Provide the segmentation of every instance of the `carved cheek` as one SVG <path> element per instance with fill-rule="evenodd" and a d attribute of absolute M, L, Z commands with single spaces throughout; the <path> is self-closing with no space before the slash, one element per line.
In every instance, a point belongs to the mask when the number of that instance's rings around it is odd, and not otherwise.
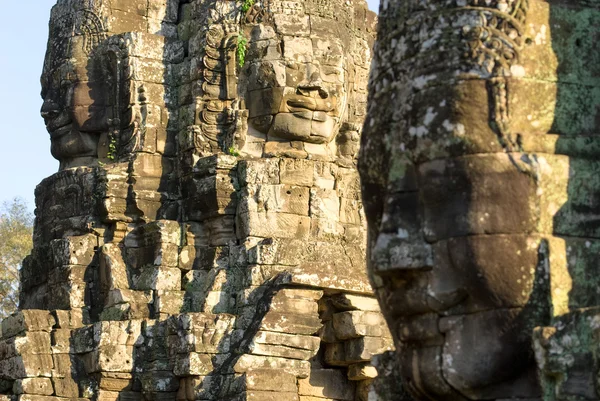
<path fill-rule="evenodd" d="M 77 128 L 87 131 L 98 131 L 106 128 L 105 113 L 105 96 L 99 84 L 91 82 L 78 82 L 72 86 L 71 103 L 73 120 Z"/>
<path fill-rule="evenodd" d="M 107 129 L 107 120 L 105 117 L 106 110 L 104 106 L 88 105 L 84 106 L 76 106 L 72 108 L 73 123 L 76 129 L 88 132 L 99 132 Z"/>

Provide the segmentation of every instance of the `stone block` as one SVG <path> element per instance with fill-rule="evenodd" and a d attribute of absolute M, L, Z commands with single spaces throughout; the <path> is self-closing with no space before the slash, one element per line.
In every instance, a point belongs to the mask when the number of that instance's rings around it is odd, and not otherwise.
<path fill-rule="evenodd" d="M 339 218 L 342 223 L 346 224 L 355 225 L 357 226 L 362 225 L 365 220 L 363 212 L 362 204 L 359 200 L 343 198 L 340 198 L 340 216 Z"/>
<path fill-rule="evenodd" d="M 324 359 L 327 364 L 333 366 L 347 366 L 352 364 L 346 357 L 346 353 L 344 343 L 337 342 L 333 343 L 329 343 L 325 344 L 325 348 Z"/>
<path fill-rule="evenodd" d="M 72 351 L 71 342 L 71 329 L 55 329 L 50 333 L 51 341 L 51 353 L 68 353 Z"/>
<path fill-rule="evenodd" d="M 267 239 L 255 241 L 253 243 L 249 241 L 248 258 L 250 263 L 254 264 L 269 265 L 280 265 L 295 266 L 308 257 L 315 251 L 315 247 L 308 247 L 305 240 L 290 238 L 267 238 Z"/>
<path fill-rule="evenodd" d="M 102 372 L 121 372 L 125 373 L 130 372 L 133 366 L 133 346 L 121 345 L 112 345 L 81 355 L 84 363 L 85 369 L 88 374 Z"/>
<path fill-rule="evenodd" d="M 289 298 L 281 296 L 278 293 L 272 300 L 270 306 L 270 311 L 276 312 L 287 313 L 312 314 L 316 314 L 318 311 L 318 305 L 315 301 L 306 299 L 296 298 Z"/>
<path fill-rule="evenodd" d="M 169 290 L 159 290 L 155 291 L 154 304 L 156 313 L 162 313 L 172 315 L 177 314 L 183 311 L 184 305 L 185 291 Z"/>
<path fill-rule="evenodd" d="M 72 344 L 76 353 L 87 353 L 95 350 L 104 349 L 111 346 L 133 346 L 140 337 L 142 324 L 142 320 L 130 320 L 126 321 L 106 321 L 98 322 L 80 329 L 74 330 L 72 338 Z"/>
<path fill-rule="evenodd" d="M 391 338 L 387 325 L 381 313 L 375 312 L 353 311 L 347 311 L 333 314 L 333 327 L 335 334 L 338 339 L 343 340 L 367 336 L 374 337 L 384 337 Z"/>
<path fill-rule="evenodd" d="M 256 335 L 252 338 L 253 343 L 269 345 L 281 345 L 314 352 L 318 351 L 320 344 L 320 340 L 318 337 L 305 335 L 292 334 L 280 333 L 268 331 L 258 331 Z"/>
<path fill-rule="evenodd" d="M 179 388 L 179 380 L 172 372 L 162 371 L 155 371 L 151 372 L 145 372 L 141 374 L 141 382 L 143 391 L 152 393 L 157 392 L 176 392 Z"/>
<path fill-rule="evenodd" d="M 174 373 L 178 376 L 204 376 L 213 372 L 213 364 L 211 355 L 196 353 L 197 352 L 192 352 L 186 355 L 177 355 L 175 362 Z"/>
<path fill-rule="evenodd" d="M 150 246 L 158 244 L 164 244 L 169 243 L 177 246 L 181 246 L 181 227 L 177 221 L 167 220 L 156 220 L 138 227 L 125 237 L 124 244 L 126 248 L 132 248 Z"/>
<path fill-rule="evenodd" d="M 181 290 L 181 270 L 175 267 L 166 267 L 158 265 L 147 265 L 142 268 L 138 269 L 135 273 L 131 275 L 131 288 L 135 290 Z"/>
<path fill-rule="evenodd" d="M 332 320 L 328 320 L 323 322 L 323 326 L 319 332 L 319 336 L 321 340 L 325 343 L 331 344 L 334 343 L 338 342 L 338 340 L 335 334 L 335 333 Z"/>
<path fill-rule="evenodd" d="M 181 248 L 180 259 L 180 263 L 179 268 L 183 270 L 208 270 L 212 268 L 226 268 L 229 266 L 230 256 L 230 246 L 197 246 L 189 245 Z"/>
<path fill-rule="evenodd" d="M 265 212 L 251 212 L 242 214 L 237 217 L 238 227 L 238 237 L 243 238 L 250 236 L 268 238 L 273 237 L 286 238 L 307 239 L 309 234 L 311 218 L 307 216 L 303 216 L 287 213 Z"/>
<path fill-rule="evenodd" d="M 356 401 L 369 401 L 369 394 L 372 394 L 373 379 L 367 379 L 356 382 Z M 370 396 L 373 398 L 373 395 Z"/>
<path fill-rule="evenodd" d="M 48 281 L 49 285 L 55 285 L 63 283 L 76 283 L 81 284 L 85 283 L 86 279 L 85 280 L 88 269 L 88 266 L 72 265 L 61 265 L 57 266 L 49 272 Z"/>
<path fill-rule="evenodd" d="M 41 331 L 33 331 L 31 332 L 24 332 L 22 336 L 12 337 L 0 341 L 0 359 L 5 359 L 22 355 L 39 354 L 51 354 L 51 338 L 49 332 Z"/>
<path fill-rule="evenodd" d="M 238 185 L 235 172 L 226 172 L 217 176 L 201 178 L 190 178 L 186 180 L 183 187 L 187 214 L 188 219 L 194 221 L 204 221 L 215 216 L 235 214 L 238 199 L 236 193 Z"/>
<path fill-rule="evenodd" d="M 55 377 L 54 374 L 51 380 L 54 388 L 54 392 L 56 396 L 68 398 L 72 399 L 79 397 L 80 393 L 78 384 L 69 372 L 68 377 Z"/>
<path fill-rule="evenodd" d="M 249 353 L 256 355 L 271 356 L 280 357 L 288 359 L 304 360 L 308 360 L 314 356 L 316 352 L 290 347 L 282 345 L 276 345 L 256 343 L 251 343 L 249 347 Z"/>
<path fill-rule="evenodd" d="M 379 305 L 377 299 L 373 297 L 354 295 L 352 294 L 341 293 L 334 295 L 329 298 L 335 308 L 341 311 L 357 310 L 375 312 L 379 312 L 380 310 Z"/>
<path fill-rule="evenodd" d="M 78 328 L 83 326 L 83 314 L 81 309 L 74 309 L 70 310 L 56 310 L 51 312 L 56 322 L 54 327 L 61 329 Z"/>
<path fill-rule="evenodd" d="M 0 377 L 11 380 L 38 377 L 50 377 L 52 372 L 53 364 L 52 355 L 48 354 L 28 354 L 20 356 L 16 356 L 6 359 L 0 360 Z"/>
<path fill-rule="evenodd" d="M 108 292 L 105 303 L 105 306 L 108 307 L 115 305 L 124 304 L 143 306 L 152 303 L 153 297 L 153 291 L 149 290 L 143 291 L 127 289 L 113 289 Z M 121 319 L 101 319 L 104 320 L 123 320 Z"/>
<path fill-rule="evenodd" d="M 52 396 L 37 395 L 27 394 L 23 394 L 19 396 L 18 400 L 21 401 L 65 401 L 65 399 L 63 398 Z"/>
<path fill-rule="evenodd" d="M 358 364 L 354 364 L 349 366 L 347 375 L 349 380 L 354 381 L 359 381 L 371 379 L 377 377 L 377 369 L 369 363 L 360 363 Z"/>
<path fill-rule="evenodd" d="M 303 378 L 308 377 L 310 370 L 310 363 L 307 361 L 293 360 L 277 357 L 250 355 L 246 354 L 241 356 L 237 361 L 234 367 L 234 371 L 237 373 L 244 373 L 251 370 L 264 369 L 273 369 Z"/>
<path fill-rule="evenodd" d="M 395 351 L 387 351 L 372 358 L 372 361 L 377 370 L 377 379 L 373 380 L 370 390 L 375 396 L 385 400 L 387 398 L 399 401 L 412 401 L 413 399 L 407 392 L 402 383 L 398 379 L 401 375 L 400 359 Z"/>
<path fill-rule="evenodd" d="M 387 339 L 375 337 L 363 337 L 354 339 L 344 342 L 345 361 L 355 363 L 365 361 L 370 361 L 372 356 L 376 355 L 389 350 L 393 349 L 390 339 Z"/>
<path fill-rule="evenodd" d="M 91 264 L 95 256 L 96 247 L 98 246 L 98 239 L 96 235 L 88 234 L 89 235 L 77 236 L 71 236 L 65 239 L 57 239 L 50 242 L 54 262 L 54 266 L 71 265 L 78 265 L 87 266 Z"/>
<path fill-rule="evenodd" d="M 119 392 L 113 391 L 108 391 L 103 389 L 99 389 L 97 392 L 97 400 L 100 401 L 117 401 L 121 398 Z"/>
<path fill-rule="evenodd" d="M 348 380 L 346 376 L 342 370 L 334 369 L 312 369 L 308 378 L 298 380 L 298 394 L 302 396 L 309 396 L 348 401 L 354 401 L 354 384 Z"/>
<path fill-rule="evenodd" d="M 314 162 L 309 160 L 285 158 L 281 158 L 279 167 L 280 171 L 280 181 L 282 184 L 286 184 L 310 187 L 313 185 L 314 179 Z"/>
<path fill-rule="evenodd" d="M 130 268 L 137 269 L 141 268 L 147 265 L 151 265 L 167 267 L 177 267 L 178 263 L 178 254 L 179 248 L 176 244 L 170 243 L 157 243 L 149 245 L 133 248 L 127 248 L 125 251 L 127 264 Z"/>
<path fill-rule="evenodd" d="M 208 245 L 215 247 L 229 245 L 233 240 L 233 242 L 237 241 L 235 229 L 235 221 L 234 216 L 220 216 L 206 221 L 206 226 L 210 234 L 208 237 L 209 241 Z"/>
<path fill-rule="evenodd" d="M 292 334 L 311 335 L 315 334 L 321 327 L 321 322 L 317 314 L 308 315 L 304 314 L 291 313 L 269 312 L 263 319 L 260 326 L 260 329 L 270 331 Z"/>
<path fill-rule="evenodd" d="M 247 390 L 262 391 L 291 392 L 296 392 L 297 390 L 296 376 L 289 373 L 277 371 L 272 369 L 256 370 L 249 370 L 243 375 L 243 379 L 245 379 L 245 386 Z"/>
<path fill-rule="evenodd" d="M 14 336 L 24 331 L 43 331 L 50 332 L 56 321 L 49 311 L 45 310 L 21 310 L 11 315 L 2 321 L 2 338 L 8 338 Z"/>
<path fill-rule="evenodd" d="M 41 378 L 27 378 L 16 380 L 13 385 L 13 394 L 24 394 L 47 395 L 54 395 L 54 389 L 50 378 Z"/>
<path fill-rule="evenodd" d="M 309 188 L 285 184 L 275 185 L 260 184 L 262 185 L 249 184 L 242 191 L 240 205 L 238 209 L 238 213 L 255 212 L 264 212 L 268 211 L 273 212 L 289 213 L 307 216 L 309 213 Z"/>
<path fill-rule="evenodd" d="M 222 390 L 231 388 L 234 380 L 234 374 L 230 374 L 228 375 L 194 376 L 189 376 L 182 379 L 182 383 L 180 383 L 180 393 L 184 393 L 187 400 L 206 400 L 217 399 L 219 398 L 219 394 Z M 238 392 L 243 390 L 243 385 L 242 388 Z"/>
<path fill-rule="evenodd" d="M 343 224 L 338 221 L 337 217 L 330 218 L 326 217 L 319 218 L 314 216 L 311 221 L 310 233 L 311 237 L 324 242 L 338 242 L 342 241 L 345 229 Z"/>
<path fill-rule="evenodd" d="M 279 167 L 280 161 L 274 157 L 269 159 L 253 160 L 243 160 L 238 163 L 238 174 L 240 185 L 245 186 L 249 184 L 279 184 L 279 173 L 280 175 Z"/>
<path fill-rule="evenodd" d="M 73 356 L 68 354 L 52 354 L 53 364 L 53 368 L 52 373 L 53 377 L 60 377 L 64 378 L 66 377 L 70 377 L 72 373 L 72 360 Z"/>
<path fill-rule="evenodd" d="M 340 200 L 338 192 L 332 189 L 315 188 L 310 188 L 310 215 L 315 218 L 328 220 L 339 221 L 340 211 Z"/>
<path fill-rule="evenodd" d="M 310 36 L 310 28 L 309 15 L 285 14 L 274 14 L 274 21 L 277 32 L 285 35 L 304 36 Z"/>
<path fill-rule="evenodd" d="M 293 392 L 286 392 L 254 391 L 248 391 L 245 395 L 245 400 L 250 401 L 299 401 L 297 393 Z"/>
<path fill-rule="evenodd" d="M 360 179 L 358 173 L 355 169 L 341 168 L 341 167 L 337 170 L 336 179 L 336 186 L 335 188 L 340 197 L 344 198 L 357 200 L 361 200 L 361 188 Z"/>

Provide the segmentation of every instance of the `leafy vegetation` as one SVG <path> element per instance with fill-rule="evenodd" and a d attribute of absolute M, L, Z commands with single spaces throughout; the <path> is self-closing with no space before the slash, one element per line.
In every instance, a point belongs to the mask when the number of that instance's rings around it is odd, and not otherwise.
<path fill-rule="evenodd" d="M 27 209 L 26 203 L 21 198 L 16 198 L 11 202 L 5 202 L 2 206 L 0 216 L 0 318 L 4 318 L 14 312 L 18 306 L 19 290 L 19 270 L 22 264 L 23 259 L 28 255 L 32 247 L 33 216 Z"/>
<path fill-rule="evenodd" d="M 242 4 L 241 8 L 242 12 L 246 13 L 254 4 L 255 2 L 255 0 L 242 0 Z"/>
<path fill-rule="evenodd" d="M 114 161 L 116 157 L 116 150 L 117 152 L 116 146 L 117 140 L 115 135 L 111 133 L 108 147 L 107 158 Z"/>
<path fill-rule="evenodd" d="M 242 35 L 244 34 L 240 33 L 239 32 L 238 37 L 236 53 L 238 64 L 242 68 L 245 63 L 245 59 L 247 52 L 247 39 Z"/>

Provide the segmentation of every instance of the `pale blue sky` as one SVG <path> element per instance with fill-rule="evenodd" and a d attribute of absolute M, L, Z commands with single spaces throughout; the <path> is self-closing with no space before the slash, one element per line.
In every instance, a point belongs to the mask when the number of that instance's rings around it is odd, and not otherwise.
<path fill-rule="evenodd" d="M 41 104 L 39 80 L 47 41 L 49 12 L 57 0 L 35 0 L 27 2 L 9 1 L 2 4 L 4 18 L 0 27 L 0 120 L 2 124 L 0 151 L 0 202 L 8 201 L 17 196 L 25 198 L 31 211 L 34 207 L 34 188 L 41 180 L 55 172 L 59 164 L 50 154 L 50 145 L 49 138 L 39 111 Z M 368 0 L 369 6 L 373 11 L 378 9 L 378 0 Z"/>

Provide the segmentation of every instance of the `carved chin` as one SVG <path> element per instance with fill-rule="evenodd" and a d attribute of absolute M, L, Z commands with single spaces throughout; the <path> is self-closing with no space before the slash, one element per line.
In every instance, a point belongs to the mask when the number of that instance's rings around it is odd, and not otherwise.
<path fill-rule="evenodd" d="M 305 142 L 319 144 L 329 143 L 337 132 L 337 125 L 334 118 L 322 112 L 316 112 L 308 110 L 291 113 L 280 113 L 276 115 L 269 131 L 268 135 L 290 140 L 302 141 Z"/>
<path fill-rule="evenodd" d="M 73 130 L 68 130 L 70 131 L 59 133 L 51 133 L 51 153 L 54 158 L 62 162 L 81 157 L 97 157 L 97 147 L 99 138 L 98 134 L 85 133 Z"/>

